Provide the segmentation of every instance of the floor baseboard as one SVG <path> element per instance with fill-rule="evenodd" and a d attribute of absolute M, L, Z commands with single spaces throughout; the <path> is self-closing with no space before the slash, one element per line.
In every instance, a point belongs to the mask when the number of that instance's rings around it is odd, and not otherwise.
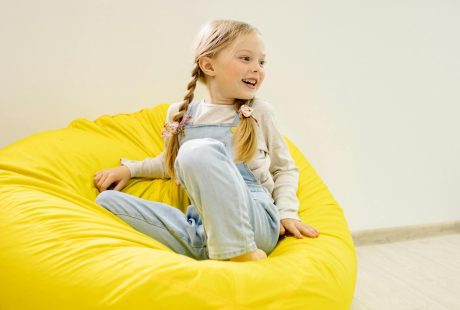
<path fill-rule="evenodd" d="M 447 222 L 427 224 L 408 226 L 366 230 L 351 232 L 355 246 L 378 244 L 395 242 L 400 241 L 424 238 L 447 234 L 460 233 L 460 221 L 456 221 L 452 222 Z"/>

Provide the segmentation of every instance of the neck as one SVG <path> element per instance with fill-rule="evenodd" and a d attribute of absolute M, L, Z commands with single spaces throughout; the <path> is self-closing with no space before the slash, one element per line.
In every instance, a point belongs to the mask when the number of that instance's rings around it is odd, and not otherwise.
<path fill-rule="evenodd" d="M 220 96 L 215 96 L 208 91 L 207 91 L 205 95 L 204 101 L 207 103 L 209 103 L 221 105 L 232 105 L 236 102 L 235 101 L 234 99 L 223 98 Z"/>

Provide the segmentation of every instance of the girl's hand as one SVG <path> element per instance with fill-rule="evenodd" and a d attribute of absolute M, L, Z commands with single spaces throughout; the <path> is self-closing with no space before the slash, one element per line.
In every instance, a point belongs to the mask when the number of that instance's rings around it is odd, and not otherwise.
<path fill-rule="evenodd" d="M 110 187 L 113 183 L 115 185 L 114 190 L 120 191 L 126 184 L 130 179 L 131 175 L 128 167 L 124 166 L 118 166 L 120 167 L 111 168 L 99 171 L 95 174 L 94 181 L 95 186 L 99 189 L 100 192 L 104 191 Z"/>
<path fill-rule="evenodd" d="M 296 237 L 296 238 L 301 239 L 303 238 L 303 235 L 309 237 L 315 238 L 319 236 L 319 232 L 313 227 L 302 222 L 294 219 L 282 219 L 280 222 L 280 235 L 285 235 L 286 231 L 290 233 Z"/>

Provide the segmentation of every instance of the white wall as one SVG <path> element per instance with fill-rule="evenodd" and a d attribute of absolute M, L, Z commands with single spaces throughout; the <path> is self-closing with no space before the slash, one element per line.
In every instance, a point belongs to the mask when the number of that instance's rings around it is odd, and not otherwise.
<path fill-rule="evenodd" d="M 94 119 L 103 114 L 129 113 L 161 103 L 181 100 L 191 73 L 193 39 L 202 24 L 213 18 L 239 19 L 252 23 L 262 31 L 267 48 L 266 81 L 258 95 L 272 102 L 279 114 L 279 122 L 284 133 L 296 143 L 328 186 L 344 210 L 351 229 L 355 230 L 460 220 L 459 176 L 460 140 L 460 93 L 460 42 L 458 38 L 460 7 L 458 1 L 285 1 L 232 1 L 230 5 L 220 1 L 145 1 L 86 0 L 8 1 L 0 0 L 0 84 L 0 147 L 39 131 L 64 127 L 75 118 L 84 117 Z M 196 96 L 203 95 L 200 88 Z"/>

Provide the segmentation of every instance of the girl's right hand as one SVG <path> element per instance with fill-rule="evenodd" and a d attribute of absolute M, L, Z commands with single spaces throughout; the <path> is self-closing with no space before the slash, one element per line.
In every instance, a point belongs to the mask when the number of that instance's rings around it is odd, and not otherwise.
<path fill-rule="evenodd" d="M 96 172 L 94 179 L 94 184 L 99 190 L 101 192 L 106 190 L 113 184 L 116 186 L 112 189 L 119 191 L 124 188 L 124 187 L 131 177 L 130 171 L 128 167 L 122 165 L 118 167 L 106 169 Z"/>

